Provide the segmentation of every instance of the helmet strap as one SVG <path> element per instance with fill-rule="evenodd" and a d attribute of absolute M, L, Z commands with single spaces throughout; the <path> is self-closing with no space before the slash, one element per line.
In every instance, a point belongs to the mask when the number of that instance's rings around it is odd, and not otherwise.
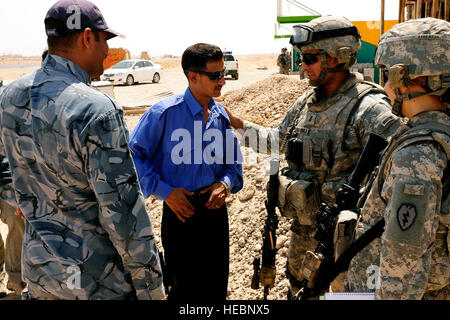
<path fill-rule="evenodd" d="M 319 86 L 325 78 L 326 76 L 329 72 L 329 70 L 327 62 L 327 55 L 325 51 L 321 50 L 320 53 L 322 68 L 322 70 L 319 76 L 316 80 L 310 80 L 310 85 L 313 86 Z"/>
<path fill-rule="evenodd" d="M 403 102 L 403 101 L 407 101 L 413 99 L 424 96 L 433 95 L 438 96 L 442 96 L 449 89 L 447 88 L 442 88 L 438 90 L 424 93 L 401 94 L 400 95 L 399 88 L 395 88 L 394 90 L 396 97 L 393 106 L 392 111 L 395 115 L 400 116 L 404 116 L 401 112 L 401 106 Z"/>

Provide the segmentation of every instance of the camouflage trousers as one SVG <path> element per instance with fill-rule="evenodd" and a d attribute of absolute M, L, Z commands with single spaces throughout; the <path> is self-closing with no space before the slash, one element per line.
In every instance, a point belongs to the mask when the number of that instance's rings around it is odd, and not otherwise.
<path fill-rule="evenodd" d="M 289 75 L 290 68 L 288 67 L 290 66 L 280 66 L 279 69 L 279 73 L 282 74 Z"/>
<path fill-rule="evenodd" d="M 290 235 L 290 242 L 287 259 L 287 272 L 290 283 L 290 290 L 293 295 L 299 290 L 298 282 L 300 278 L 300 273 L 304 257 L 305 257 L 306 251 L 314 251 L 314 250 L 318 242 L 314 239 L 315 227 L 300 224 L 298 220 L 294 219 L 291 226 Z M 344 280 L 346 276 L 346 272 L 339 275 L 330 285 L 330 292 L 345 292 L 344 284 Z"/>
<path fill-rule="evenodd" d="M 21 264 L 22 242 L 25 225 L 22 219 L 14 214 L 15 208 L 11 207 L 9 204 L 2 200 L 0 200 L 0 213 L 1 221 L 8 225 L 8 232 L 5 245 L 1 236 L 0 237 L 0 281 L 3 281 L 5 277 L 5 270 L 8 277 L 8 283 L 7 285 L 8 289 L 19 289 L 23 287 L 21 273 Z"/>
<path fill-rule="evenodd" d="M 314 251 L 317 241 L 314 239 L 315 227 L 306 225 L 301 225 L 297 219 L 293 219 L 289 234 L 290 241 L 287 256 L 287 262 L 286 271 L 290 284 L 290 291 L 293 295 L 300 289 L 298 282 L 300 278 L 300 273 L 302 265 L 306 252 L 307 251 Z"/>

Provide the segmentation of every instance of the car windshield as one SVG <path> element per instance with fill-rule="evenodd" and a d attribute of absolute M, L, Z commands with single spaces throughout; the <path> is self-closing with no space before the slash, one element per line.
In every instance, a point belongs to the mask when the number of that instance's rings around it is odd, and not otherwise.
<path fill-rule="evenodd" d="M 234 57 L 231 55 L 224 55 L 224 61 L 234 61 Z"/>
<path fill-rule="evenodd" d="M 113 69 L 124 69 L 131 68 L 134 62 L 135 61 L 122 61 L 118 63 L 111 68 Z"/>

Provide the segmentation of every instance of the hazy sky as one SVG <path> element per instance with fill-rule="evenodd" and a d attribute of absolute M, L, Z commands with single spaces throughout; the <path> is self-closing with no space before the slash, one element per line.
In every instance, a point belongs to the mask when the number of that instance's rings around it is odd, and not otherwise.
<path fill-rule="evenodd" d="M 115 38 L 109 41 L 110 47 L 124 47 L 129 49 L 133 55 L 145 50 L 152 56 L 166 54 L 181 55 L 185 48 L 192 44 L 199 42 L 213 43 L 224 49 L 231 50 L 236 54 L 247 54 L 279 52 L 280 48 L 288 44 L 286 39 L 274 40 L 277 11 L 277 0 L 92 0 L 102 12 L 109 26 L 121 33 L 127 35 L 126 39 Z M 57 0 L 0 0 L 0 54 L 40 55 L 46 46 L 46 39 L 43 21 L 48 10 Z M 362 20 L 380 20 L 381 0 L 296 0 L 323 15 L 330 14 L 344 16 L 353 21 Z M 395 20 L 398 16 L 398 0 L 386 0 L 385 20 Z M 309 13 L 286 3 L 282 15 L 306 15 Z M 280 32 L 286 34 L 289 29 Z"/>

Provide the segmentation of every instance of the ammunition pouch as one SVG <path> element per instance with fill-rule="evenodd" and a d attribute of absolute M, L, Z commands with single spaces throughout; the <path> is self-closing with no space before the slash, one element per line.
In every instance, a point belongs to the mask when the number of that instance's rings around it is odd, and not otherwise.
<path fill-rule="evenodd" d="M 324 172 L 331 167 L 331 156 L 333 153 L 331 149 L 331 145 L 332 143 L 327 132 L 325 131 L 312 132 L 311 135 L 302 137 L 303 143 L 303 163 L 306 169 L 311 170 Z"/>
<path fill-rule="evenodd" d="M 350 247 L 353 242 L 355 235 L 356 227 L 358 216 L 355 212 L 348 210 L 344 210 L 339 213 L 336 224 L 333 243 L 334 243 L 334 252 L 335 260 L 337 260 L 342 253 Z"/>
<path fill-rule="evenodd" d="M 318 271 L 323 260 L 323 257 L 311 251 L 307 251 L 304 258 L 300 272 L 300 280 L 307 280 L 307 288 L 313 288 L 316 282 L 318 274 Z"/>
<path fill-rule="evenodd" d="M 312 217 L 319 207 L 320 205 L 320 201 L 315 183 L 313 182 L 302 180 L 295 180 L 281 174 L 279 178 L 280 183 L 279 190 L 279 207 L 282 215 L 289 218 L 297 218 L 302 225 L 313 225 L 313 221 Z"/>
<path fill-rule="evenodd" d="M 286 154 L 285 159 L 294 163 L 299 167 L 301 167 L 303 163 L 303 142 L 300 138 L 296 137 L 288 140 L 286 148 Z"/>

